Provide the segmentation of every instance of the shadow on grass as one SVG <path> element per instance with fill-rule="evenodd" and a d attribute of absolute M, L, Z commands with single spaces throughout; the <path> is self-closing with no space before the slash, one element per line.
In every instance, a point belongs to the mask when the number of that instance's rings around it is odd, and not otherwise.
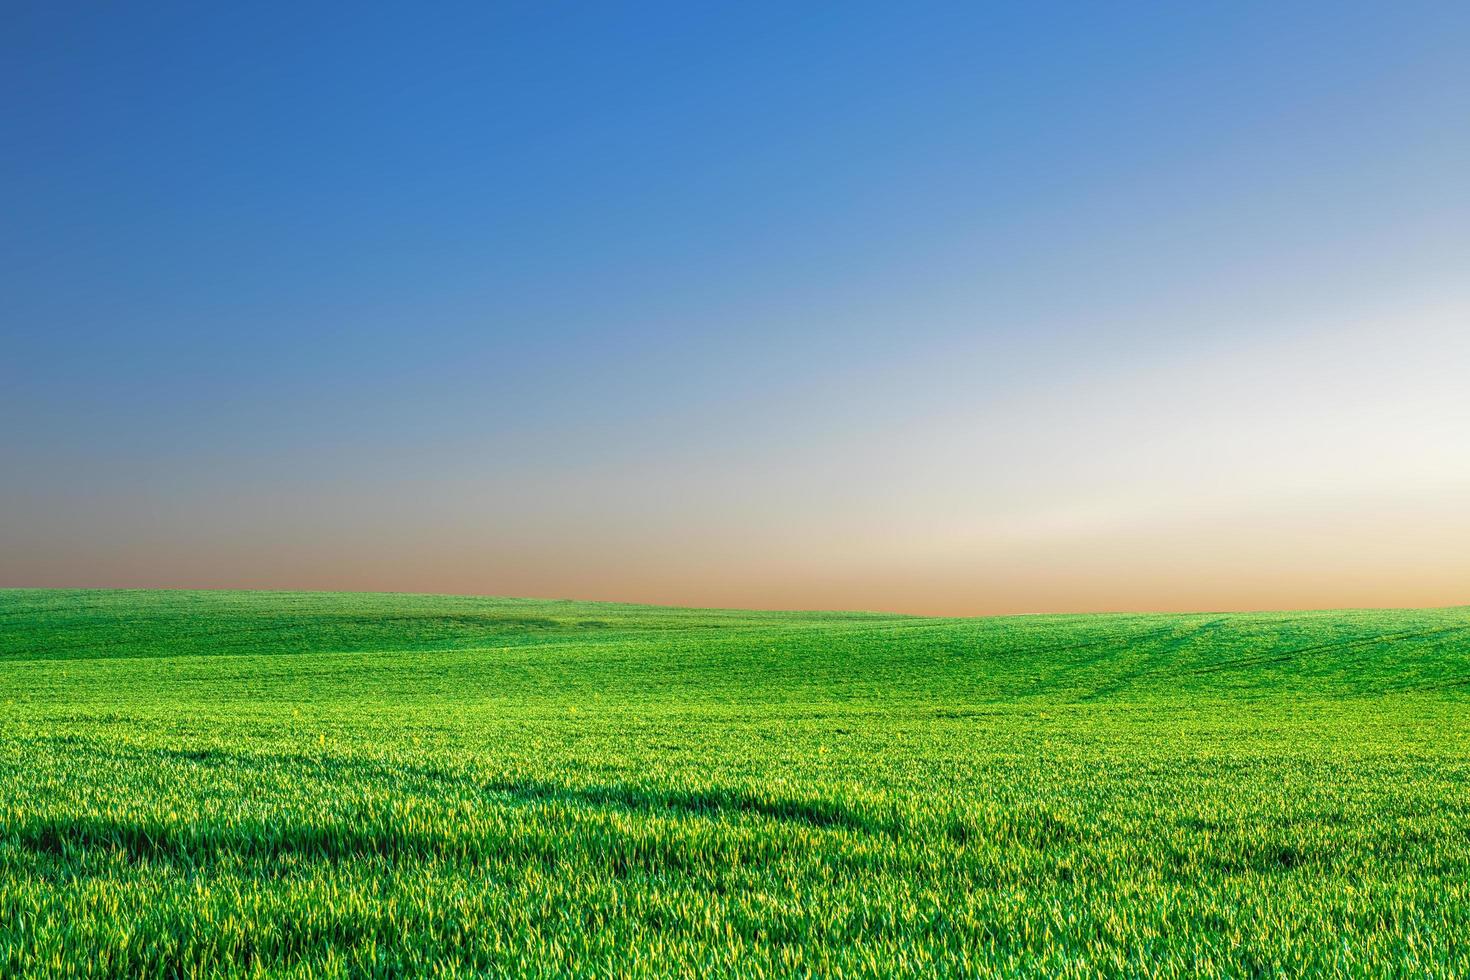
<path fill-rule="evenodd" d="M 868 833 L 892 833 L 900 831 L 895 818 L 848 802 L 822 797 L 793 797 L 762 793 L 746 788 L 717 786 L 688 789 L 621 782 L 585 785 L 524 777 L 485 777 L 470 771 L 333 756 L 290 755 L 265 757 L 275 764 L 284 763 L 336 779 L 369 779 L 397 784 L 404 788 L 420 787 L 433 793 L 447 788 L 486 795 L 493 802 L 520 804 L 562 804 L 591 809 L 611 809 L 653 815 L 660 814 L 718 820 L 753 817 L 823 829 L 844 829 Z M 150 753 L 173 761 L 208 767 L 237 767 L 247 769 L 259 761 L 253 756 L 236 754 L 216 747 L 160 749 Z"/>
<path fill-rule="evenodd" d="M 663 813 L 717 819 L 747 815 L 817 828 L 841 828 L 868 833 L 887 832 L 894 829 L 891 823 L 838 801 L 820 798 L 798 798 L 758 795 L 742 790 L 715 787 L 693 790 L 648 787 L 622 783 L 577 787 L 530 779 L 491 780 L 481 785 L 481 789 L 522 802 L 557 802 L 595 808 L 611 808 L 649 814 Z"/>
<path fill-rule="evenodd" d="M 209 871 L 221 866 L 264 877 L 299 873 L 314 864 L 364 861 L 391 864 L 442 862 L 469 867 L 563 867 L 568 861 L 617 876 L 715 870 L 809 852 L 815 844 L 809 834 L 771 831 L 780 826 L 818 832 L 877 832 L 888 828 L 874 817 L 832 800 L 764 797 L 721 788 L 680 791 L 625 785 L 575 787 L 534 780 L 476 780 L 452 773 L 417 775 L 458 784 L 483 800 L 483 818 L 468 826 L 449 809 L 440 817 L 413 808 L 375 807 L 311 815 L 293 814 L 281 820 L 180 814 L 162 818 L 116 814 L 33 814 L 0 822 L 0 866 L 27 866 L 44 877 L 65 878 L 112 874 L 120 865 L 165 866 L 176 871 Z M 218 765 L 226 754 L 209 750 L 188 754 L 207 765 Z"/>

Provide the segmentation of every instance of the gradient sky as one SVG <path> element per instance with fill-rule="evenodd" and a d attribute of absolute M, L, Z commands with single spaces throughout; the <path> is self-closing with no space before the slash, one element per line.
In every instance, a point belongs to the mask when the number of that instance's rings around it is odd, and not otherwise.
<path fill-rule="evenodd" d="M 0 586 L 252 587 L 464 592 L 732 606 L 866 608 L 935 613 L 1470 604 L 1470 4 L 915 4 L 7 4 L 0 37 Z"/>

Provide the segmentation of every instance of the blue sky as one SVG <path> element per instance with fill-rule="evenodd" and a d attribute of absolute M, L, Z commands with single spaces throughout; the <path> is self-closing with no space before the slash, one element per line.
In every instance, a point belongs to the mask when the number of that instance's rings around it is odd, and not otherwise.
<path fill-rule="evenodd" d="M 948 612 L 1442 602 L 1470 593 L 1467 497 L 1470 415 L 1453 366 L 1469 366 L 1470 8 L 1458 4 L 924 5 L 151 5 L 78 9 L 12 4 L 0 42 L 0 200 L 4 337 L 0 584 L 338 587 L 537 594 L 710 604 L 860 606 Z M 1336 508 L 1349 530 L 1305 518 Z"/>

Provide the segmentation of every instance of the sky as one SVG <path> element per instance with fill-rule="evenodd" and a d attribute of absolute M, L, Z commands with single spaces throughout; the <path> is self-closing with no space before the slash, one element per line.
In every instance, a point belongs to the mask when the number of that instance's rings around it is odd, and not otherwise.
<path fill-rule="evenodd" d="M 934 614 L 1470 605 L 1470 5 L 1460 3 L 934 4 L 60 4 L 11 0 L 0 45 L 0 586 L 329 589 L 539 596 L 712 606 L 871 609 Z"/>

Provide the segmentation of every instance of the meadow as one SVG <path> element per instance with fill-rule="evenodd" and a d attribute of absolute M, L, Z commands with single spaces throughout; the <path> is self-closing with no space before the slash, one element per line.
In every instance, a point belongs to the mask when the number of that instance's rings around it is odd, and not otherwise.
<path fill-rule="evenodd" d="M 892 975 L 1127 976 L 1470 975 L 1470 609 L 932 619 L 876 614 L 768 613 L 466 597 L 302 593 L 0 590 L 0 976 L 887 976 Z"/>

